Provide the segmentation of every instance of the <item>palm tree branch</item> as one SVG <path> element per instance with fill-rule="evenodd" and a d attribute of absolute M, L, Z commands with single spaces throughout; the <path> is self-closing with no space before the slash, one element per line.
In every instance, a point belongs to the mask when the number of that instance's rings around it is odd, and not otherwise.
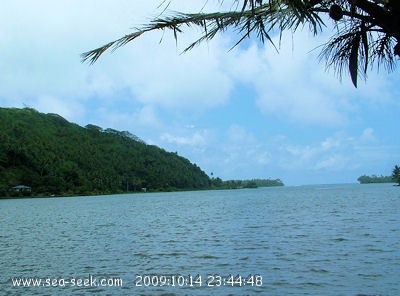
<path fill-rule="evenodd" d="M 353 21 L 353 26 L 343 26 L 339 32 L 324 45 L 320 54 L 320 59 L 325 59 L 327 68 L 333 67 L 337 75 L 342 78 L 343 71 L 348 67 L 353 83 L 357 85 L 357 73 L 361 72 L 358 65 L 363 65 L 362 74 L 366 75 L 368 66 L 372 66 L 376 60 L 378 65 L 384 64 L 387 70 L 392 71 L 395 66 L 395 57 L 392 50 L 394 38 L 386 32 L 382 32 L 382 30 L 376 29 L 374 24 L 366 25 L 363 21 L 359 21 L 356 25 Z"/>
<path fill-rule="evenodd" d="M 141 28 L 136 29 L 136 31 L 104 45 L 96 49 L 86 52 L 81 55 L 82 63 L 87 61 L 91 64 L 95 63 L 103 53 L 109 50 L 113 51 L 122 46 L 133 41 L 143 34 L 151 31 L 164 30 L 169 29 L 173 31 L 175 39 L 177 40 L 177 33 L 182 32 L 182 26 L 197 26 L 203 28 L 204 34 L 197 40 L 187 47 L 184 51 L 189 50 L 203 41 L 213 39 L 218 32 L 227 30 L 228 27 L 234 27 L 244 34 L 236 45 L 240 43 L 244 38 L 254 31 L 256 31 L 261 41 L 267 40 L 273 44 L 272 39 L 269 32 L 276 28 L 281 31 L 288 29 L 296 30 L 302 24 L 308 23 L 314 34 L 318 33 L 324 23 L 315 11 L 310 10 L 301 0 L 285 1 L 277 0 L 269 1 L 267 4 L 251 5 L 250 9 L 246 9 L 248 4 L 246 0 L 241 11 L 235 11 L 191 14 L 185 13 L 175 13 L 174 15 L 163 18 L 157 18 Z"/>

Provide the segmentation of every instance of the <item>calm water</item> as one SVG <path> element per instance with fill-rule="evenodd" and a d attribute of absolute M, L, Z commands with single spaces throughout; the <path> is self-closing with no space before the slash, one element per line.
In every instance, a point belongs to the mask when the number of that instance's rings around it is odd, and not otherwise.
<path fill-rule="evenodd" d="M 242 190 L 190 192 L 59 198 L 0 200 L 0 295 L 249 295 L 400 295 L 400 188 L 387 184 L 371 185 L 336 185 L 266 188 Z M 86 287 L 78 285 L 30 287 L 14 287 L 11 278 L 18 277 L 56 278 L 57 282 L 61 279 L 89 279 L 90 275 L 96 278 L 121 278 L 124 286 L 104 287 Z M 134 284 L 137 274 L 161 274 L 201 275 L 202 285 L 139 287 Z M 227 275 L 261 275 L 262 285 L 206 287 L 207 274 Z"/>

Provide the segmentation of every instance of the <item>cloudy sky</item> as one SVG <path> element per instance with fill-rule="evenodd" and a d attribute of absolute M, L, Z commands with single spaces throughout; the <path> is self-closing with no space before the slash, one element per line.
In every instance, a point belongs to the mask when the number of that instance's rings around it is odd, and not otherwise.
<path fill-rule="evenodd" d="M 369 72 L 367 82 L 361 81 L 357 90 L 353 87 L 348 76 L 338 79 L 332 71 L 326 71 L 324 63 L 319 61 L 317 46 L 328 40 L 327 34 L 315 38 L 306 30 L 284 35 L 279 55 L 270 44 L 261 45 L 253 38 L 229 52 L 238 37 L 229 32 L 184 54 L 180 52 L 199 35 L 196 29 L 187 30 L 176 43 L 171 32 L 157 32 L 146 35 L 111 54 L 107 53 L 93 66 L 81 63 L 80 54 L 124 35 L 158 15 L 164 7 L 159 8 L 160 0 L 61 1 L 43 0 L 31 1 L 0 0 L 0 107 L 31 107 L 45 113 L 58 113 L 70 121 L 85 126 L 89 123 L 131 132 L 150 144 L 175 152 L 200 166 L 208 174 L 226 179 L 280 178 L 288 185 L 338 183 L 354 183 L 361 174 L 390 175 L 395 164 L 400 164 L 400 139 L 398 135 L 400 103 L 399 69 L 389 74 L 382 68 Z M 196 13 L 202 9 L 203 1 L 174 0 L 169 9 Z M 204 10 L 218 8 L 217 0 L 209 0 Z"/>

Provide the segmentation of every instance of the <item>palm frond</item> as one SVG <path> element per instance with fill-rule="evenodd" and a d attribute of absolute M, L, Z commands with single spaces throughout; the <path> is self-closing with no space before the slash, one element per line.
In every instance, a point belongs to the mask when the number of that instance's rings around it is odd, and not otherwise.
<path fill-rule="evenodd" d="M 352 26 L 346 25 L 342 26 L 338 33 L 324 45 L 320 54 L 320 59 L 325 59 L 327 68 L 333 67 L 336 74 L 341 78 L 344 71 L 347 67 L 353 83 L 357 88 L 358 74 L 366 75 L 368 67 L 371 67 L 375 64 L 379 65 L 383 64 L 388 71 L 392 71 L 396 65 L 395 57 L 392 49 L 394 44 L 394 38 L 386 33 L 374 28 L 374 25 L 366 26 L 363 20 L 357 22 L 353 21 Z M 364 66 L 360 70 L 360 65 Z"/>
<path fill-rule="evenodd" d="M 175 12 L 170 16 L 156 18 L 148 24 L 130 34 L 124 36 L 114 41 L 108 43 L 96 49 L 86 52 L 81 55 L 82 63 L 87 61 L 91 64 L 95 63 L 103 53 L 109 50 L 113 51 L 122 46 L 133 41 L 143 34 L 152 31 L 169 29 L 173 31 L 176 40 L 178 33 L 182 33 L 182 26 L 196 26 L 202 28 L 204 34 L 187 47 L 184 52 L 188 51 L 205 40 L 209 40 L 215 37 L 217 33 L 223 32 L 232 27 L 242 35 L 236 45 L 255 32 L 261 42 L 267 41 L 273 43 L 270 34 L 276 28 L 278 31 L 289 30 L 295 31 L 301 25 L 308 23 L 314 34 L 317 34 L 323 26 L 323 22 L 317 13 L 309 9 L 305 2 L 301 0 L 284 1 L 280 0 L 271 0 L 266 3 L 258 0 L 244 0 L 242 9 L 239 11 L 233 11 L 209 13 L 198 13 L 192 14 Z"/>
<path fill-rule="evenodd" d="M 333 68 L 338 77 L 342 77 L 344 70 L 348 70 L 353 83 L 356 87 L 360 74 L 366 76 L 368 68 L 372 68 L 373 64 L 383 65 L 388 71 L 392 71 L 396 65 L 395 55 L 399 55 L 400 25 L 397 20 L 400 10 L 400 4 L 390 4 L 385 0 L 236 0 L 232 0 L 232 10 L 222 12 L 202 13 L 204 6 L 199 13 L 192 13 L 166 12 L 171 0 L 162 0 L 161 6 L 165 7 L 158 17 L 133 32 L 93 50 L 81 54 L 82 62 L 94 63 L 107 51 L 112 51 L 135 40 L 142 35 L 148 32 L 160 30 L 162 31 L 171 30 L 177 42 L 178 35 L 183 32 L 184 27 L 197 27 L 201 29 L 201 36 L 190 43 L 182 52 L 186 52 L 203 42 L 213 39 L 217 34 L 233 29 L 239 36 L 237 41 L 232 48 L 238 45 L 247 38 L 254 36 L 262 43 L 269 42 L 278 51 L 279 46 L 274 45 L 273 37 L 278 33 L 280 45 L 283 32 L 288 31 L 294 32 L 305 25 L 315 35 L 322 31 L 324 23 L 319 14 L 328 14 L 334 19 L 337 30 L 328 42 L 322 46 L 320 58 L 325 60 L 327 68 Z M 339 9 L 339 17 L 332 17 L 330 9 L 334 6 Z M 225 0 L 217 0 L 222 4 Z"/>

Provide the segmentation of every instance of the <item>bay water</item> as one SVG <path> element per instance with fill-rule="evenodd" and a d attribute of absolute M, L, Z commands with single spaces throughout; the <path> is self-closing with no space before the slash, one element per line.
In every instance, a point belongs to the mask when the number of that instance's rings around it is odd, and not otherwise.
<path fill-rule="evenodd" d="M 289 186 L 252 189 L 157 193 L 125 194 L 120 195 L 14 199 L 0 199 L 0 295 L 359 295 L 400 295 L 400 188 L 389 184 L 345 184 L 341 185 Z M 99 284 L 101 280 L 108 285 Z"/>

